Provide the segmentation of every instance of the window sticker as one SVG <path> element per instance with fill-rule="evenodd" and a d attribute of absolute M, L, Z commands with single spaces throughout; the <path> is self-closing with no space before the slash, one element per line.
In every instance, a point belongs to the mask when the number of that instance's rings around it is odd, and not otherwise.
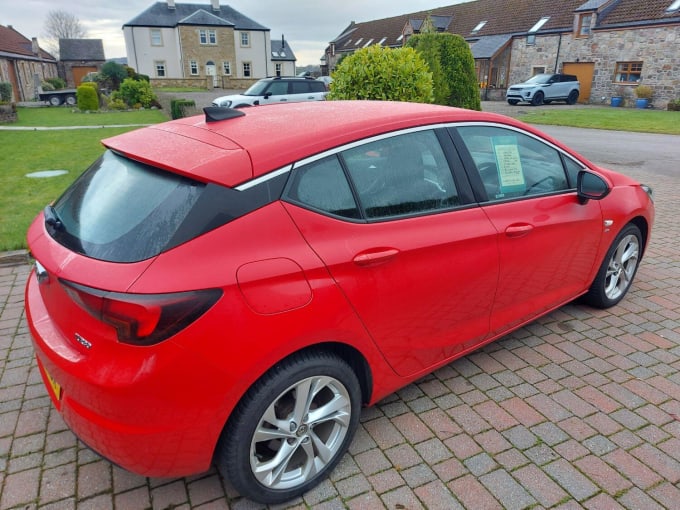
<path fill-rule="evenodd" d="M 516 137 L 512 136 L 500 136 L 496 137 L 492 137 L 492 143 L 496 160 L 499 179 L 500 189 L 501 193 L 521 192 L 525 190 L 526 186 Z"/>

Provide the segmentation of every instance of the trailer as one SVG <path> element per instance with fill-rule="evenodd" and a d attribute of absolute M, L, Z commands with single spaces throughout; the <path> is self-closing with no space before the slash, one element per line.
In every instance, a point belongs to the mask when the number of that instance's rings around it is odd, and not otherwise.
<path fill-rule="evenodd" d="M 39 99 L 53 106 L 58 106 L 63 104 L 74 105 L 77 103 L 76 94 L 76 89 L 62 89 L 60 90 L 48 91 L 39 93 Z"/>

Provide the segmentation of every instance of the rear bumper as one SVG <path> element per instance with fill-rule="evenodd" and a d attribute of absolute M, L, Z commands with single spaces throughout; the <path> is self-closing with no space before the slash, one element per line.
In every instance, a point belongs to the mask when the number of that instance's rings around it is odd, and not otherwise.
<path fill-rule="evenodd" d="M 226 412 L 213 382 L 220 377 L 198 359 L 170 341 L 164 342 L 160 348 L 135 348 L 114 359 L 104 347 L 94 344 L 91 352 L 84 353 L 65 338 L 55 326 L 44 306 L 36 277 L 32 271 L 27 282 L 25 297 L 27 318 L 39 368 L 48 393 L 69 427 L 88 446 L 117 465 L 140 475 L 156 477 L 176 477 L 199 473 L 209 469 L 217 439 L 226 419 Z M 55 392 L 55 382 L 60 391 Z"/>

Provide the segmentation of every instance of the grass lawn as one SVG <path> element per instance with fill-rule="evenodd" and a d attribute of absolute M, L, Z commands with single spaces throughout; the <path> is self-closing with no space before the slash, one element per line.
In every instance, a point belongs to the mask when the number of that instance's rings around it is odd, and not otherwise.
<path fill-rule="evenodd" d="M 667 134 L 680 134 L 680 112 L 659 110 L 647 110 L 628 108 L 613 108 L 594 108 L 555 110 L 547 110 L 541 111 L 539 107 L 534 111 L 522 116 L 521 121 L 529 123 L 613 130 Z"/>
<path fill-rule="evenodd" d="M 25 235 L 28 227 L 35 216 L 49 203 L 58 198 L 68 185 L 78 177 L 104 150 L 99 140 L 128 131 L 135 128 L 103 128 L 98 129 L 34 131 L 0 131 L 0 145 L 3 149 L 0 153 L 0 188 L 2 195 L 0 202 L 0 251 L 26 248 Z M 43 170 L 59 170 L 68 170 L 68 174 L 56 177 L 38 179 L 26 177 L 26 174 Z M 111 114 L 126 121 L 113 123 L 133 123 L 144 122 L 139 120 L 132 120 L 124 114 Z M 69 109 L 51 108 L 52 112 Z M 55 116 L 66 115 L 60 111 Z M 155 122 L 149 117 L 147 122 Z"/>
<path fill-rule="evenodd" d="M 88 113 L 80 112 L 77 108 L 65 107 L 19 107 L 18 112 L 18 121 L 13 126 L 40 126 L 44 127 L 67 126 L 79 126 L 135 124 L 152 124 L 169 120 L 168 116 L 161 110 L 146 110 L 99 112 Z"/>

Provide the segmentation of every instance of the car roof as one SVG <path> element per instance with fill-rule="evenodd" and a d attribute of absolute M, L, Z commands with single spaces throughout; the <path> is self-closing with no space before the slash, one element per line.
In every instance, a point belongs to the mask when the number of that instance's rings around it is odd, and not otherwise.
<path fill-rule="evenodd" d="M 310 156 L 350 142 L 396 130 L 426 125 L 465 121 L 490 121 L 528 127 L 510 118 L 494 114 L 435 105 L 401 102 L 375 101 L 313 101 L 252 107 L 239 110 L 245 115 L 214 122 L 207 122 L 205 116 L 196 116 L 154 125 L 101 141 L 105 146 L 130 158 L 178 173 L 229 186 L 237 185 Z"/>

